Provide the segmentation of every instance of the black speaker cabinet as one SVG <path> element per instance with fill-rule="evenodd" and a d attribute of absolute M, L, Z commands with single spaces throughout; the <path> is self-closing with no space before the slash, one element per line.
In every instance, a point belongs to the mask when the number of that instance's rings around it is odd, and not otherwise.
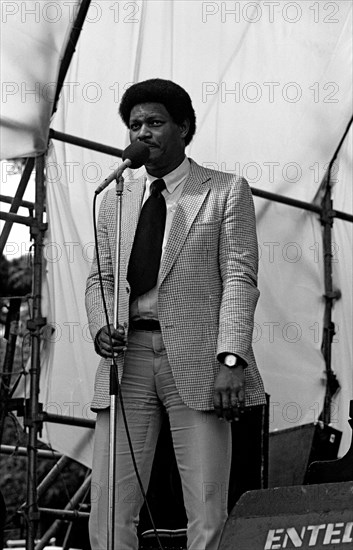
<path fill-rule="evenodd" d="M 241 497 L 228 518 L 218 550 L 274 550 L 298 548 L 302 550 L 351 550 L 353 546 L 353 515 L 352 511 L 353 493 L 353 481 L 339 483 L 286 487 L 247 492 Z"/>
<path fill-rule="evenodd" d="M 298 485 L 302 484 L 306 482 L 307 471 L 311 462 L 318 460 L 331 460 L 336 459 L 341 439 L 342 433 L 330 426 L 319 423 L 313 423 L 282 430 L 271 432 L 269 438 L 269 472 L 268 487 L 278 487 Z"/>
<path fill-rule="evenodd" d="M 268 451 L 268 405 L 246 409 L 240 421 L 232 423 L 232 463 L 228 499 L 228 507 L 230 511 L 242 493 L 251 489 L 259 489 L 267 486 Z M 171 530 L 185 529 L 187 522 L 183 500 L 180 478 L 174 454 L 170 432 L 168 417 L 166 415 L 163 423 L 156 450 L 147 497 L 155 524 L 158 529 Z M 151 530 L 151 524 L 145 504 L 141 510 L 139 528 L 140 540 L 143 533 Z M 154 535 L 148 532 L 145 537 L 150 542 Z"/>

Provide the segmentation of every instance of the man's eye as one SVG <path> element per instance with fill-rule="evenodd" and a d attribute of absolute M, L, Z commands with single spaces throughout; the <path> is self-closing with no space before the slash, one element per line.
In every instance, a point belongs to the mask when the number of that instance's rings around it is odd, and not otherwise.
<path fill-rule="evenodd" d="M 139 128 L 140 127 L 139 124 L 135 123 L 131 124 L 130 125 L 130 130 L 135 131 L 137 131 Z"/>
<path fill-rule="evenodd" d="M 162 121 L 158 120 L 155 120 L 151 121 L 150 125 L 153 126 L 158 126 L 162 125 Z"/>

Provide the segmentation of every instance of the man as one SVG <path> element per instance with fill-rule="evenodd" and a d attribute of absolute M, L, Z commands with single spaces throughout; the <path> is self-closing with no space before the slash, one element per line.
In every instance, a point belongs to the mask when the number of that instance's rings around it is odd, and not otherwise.
<path fill-rule="evenodd" d="M 124 184 L 118 315 L 119 326 L 112 333 L 113 350 L 117 355 L 119 377 L 132 444 L 142 482 L 147 490 L 163 407 L 168 413 L 175 454 L 182 482 L 184 502 L 188 520 L 188 550 L 217 550 L 227 515 L 227 492 L 231 460 L 230 421 L 238 419 L 243 407 L 265 403 L 264 390 L 251 347 L 254 312 L 258 297 L 257 282 L 257 244 L 253 203 L 250 189 L 243 178 L 203 168 L 185 156 L 185 147 L 190 143 L 196 128 L 195 114 L 189 95 L 175 83 L 160 79 L 152 79 L 131 86 L 122 97 L 120 113 L 129 130 L 131 142 L 142 141 L 151 149 L 144 178 Z M 94 260 L 86 291 L 87 312 L 96 349 L 102 357 L 97 374 L 92 409 L 98 412 L 93 467 L 93 493 L 90 532 L 92 550 L 103 550 L 106 546 L 106 536 L 109 429 L 109 369 L 112 350 L 101 299 L 96 259 Z M 143 501 L 130 456 L 121 411 L 118 409 L 117 446 L 116 535 L 118 550 L 138 550 L 136 526 Z M 113 323 L 116 190 L 110 190 L 103 197 L 99 218 L 99 246 L 102 275 L 110 322 Z M 146 227 L 142 228 L 152 201 L 156 210 Z M 156 259 L 157 266 L 151 280 L 150 266 Z M 159 239 L 161 249 L 158 255 L 152 248 Z M 151 247 L 146 265 L 144 256 L 147 247 Z M 156 236 L 162 224 L 162 237 Z M 158 231 L 151 238 L 149 230 Z"/>

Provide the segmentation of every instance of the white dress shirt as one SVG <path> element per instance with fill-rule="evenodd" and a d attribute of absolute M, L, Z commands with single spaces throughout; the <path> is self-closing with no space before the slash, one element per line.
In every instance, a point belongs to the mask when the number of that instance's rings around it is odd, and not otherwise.
<path fill-rule="evenodd" d="M 189 175 L 190 171 L 190 162 L 186 156 L 182 163 L 174 170 L 161 178 L 165 181 L 166 189 L 162 191 L 166 204 L 166 221 L 162 247 L 162 253 L 161 262 L 163 257 L 177 205 L 183 190 L 185 182 Z M 158 319 L 158 289 L 159 283 L 157 279 L 157 285 L 152 289 L 135 300 L 130 307 L 130 316 L 131 320 L 144 319 Z M 158 178 L 152 176 L 146 172 L 146 186 L 142 204 L 146 201 L 150 194 L 150 187 L 152 182 Z"/>

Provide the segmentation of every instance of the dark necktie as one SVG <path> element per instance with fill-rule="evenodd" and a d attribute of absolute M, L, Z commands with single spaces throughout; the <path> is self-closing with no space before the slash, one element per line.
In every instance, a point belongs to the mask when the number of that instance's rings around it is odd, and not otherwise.
<path fill-rule="evenodd" d="M 160 264 L 166 216 L 166 205 L 165 200 L 161 192 L 166 186 L 163 179 L 157 179 L 151 183 L 150 195 L 142 207 L 136 231 L 129 262 L 127 275 L 127 279 L 131 287 L 131 298 L 134 299 L 152 289 L 156 285 Z"/>

